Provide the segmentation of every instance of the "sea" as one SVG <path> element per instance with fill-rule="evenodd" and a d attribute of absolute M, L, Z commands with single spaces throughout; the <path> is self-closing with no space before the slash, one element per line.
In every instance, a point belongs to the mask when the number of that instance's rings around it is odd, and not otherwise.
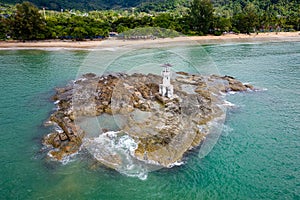
<path fill-rule="evenodd" d="M 0 49 L 0 199 L 58 199 L 135 200 L 161 199 L 170 200 L 233 199 L 300 199 L 300 42 L 289 42 L 267 42 L 225 43 L 210 45 L 193 44 L 153 47 L 124 47 L 89 49 L 4 49 Z M 51 99 L 56 87 L 62 87 L 79 77 L 84 73 L 91 72 L 98 74 L 117 73 L 161 73 L 161 64 L 169 63 L 173 65 L 172 70 L 200 74 L 213 74 L 233 76 L 241 81 L 255 86 L 255 91 L 226 94 L 228 106 L 224 123 L 218 125 L 219 133 L 208 137 L 209 143 L 204 143 L 199 147 L 188 152 L 181 161 L 170 168 L 161 168 L 133 175 L 110 169 L 98 163 L 90 152 L 83 148 L 80 152 L 67 158 L 60 162 L 53 160 L 47 156 L 48 149 L 42 145 L 42 138 L 54 129 L 43 125 L 56 107 Z"/>

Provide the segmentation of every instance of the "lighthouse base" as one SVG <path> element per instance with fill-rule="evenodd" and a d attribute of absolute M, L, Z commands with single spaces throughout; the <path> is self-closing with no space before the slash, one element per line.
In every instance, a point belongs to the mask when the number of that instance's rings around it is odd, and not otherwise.
<path fill-rule="evenodd" d="M 162 84 L 160 84 L 159 87 L 159 94 L 164 97 L 172 98 L 173 96 L 173 85 L 166 86 Z"/>

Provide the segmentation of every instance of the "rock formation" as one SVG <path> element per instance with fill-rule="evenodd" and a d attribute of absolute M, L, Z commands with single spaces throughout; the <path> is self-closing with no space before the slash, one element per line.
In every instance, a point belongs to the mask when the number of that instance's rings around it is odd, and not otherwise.
<path fill-rule="evenodd" d="M 102 129 L 96 130 L 106 143 L 95 158 L 101 163 L 112 168 L 118 168 L 124 160 L 122 155 L 108 149 L 110 139 L 114 144 L 119 144 L 120 140 L 125 137 L 130 138 L 130 142 L 136 145 L 128 149 L 129 155 L 140 162 L 150 163 L 164 167 L 170 166 L 174 163 L 181 160 L 185 153 L 193 147 L 199 146 L 209 132 L 209 123 L 217 118 L 224 117 L 223 94 L 230 91 L 242 91 L 253 90 L 253 86 L 244 84 L 230 76 L 219 76 L 215 75 L 207 76 L 194 75 L 179 71 L 171 82 L 174 88 L 174 94 L 172 98 L 162 97 L 158 92 L 162 76 L 151 74 L 146 75 L 142 74 L 111 74 L 100 76 L 91 73 L 83 75 L 80 79 L 74 81 L 63 88 L 58 88 L 53 98 L 58 109 L 50 116 L 49 124 L 53 124 L 56 130 L 44 137 L 44 144 L 49 147 L 49 156 L 59 160 L 78 151 L 97 140 L 88 136 L 90 134 L 80 126 L 83 119 L 100 116 L 117 116 L 117 130 Z M 109 134 L 114 130 L 114 134 Z"/>

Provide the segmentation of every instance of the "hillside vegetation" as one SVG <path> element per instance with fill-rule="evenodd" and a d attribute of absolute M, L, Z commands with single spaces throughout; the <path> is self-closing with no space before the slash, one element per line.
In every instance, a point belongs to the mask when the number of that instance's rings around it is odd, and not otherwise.
<path fill-rule="evenodd" d="M 268 0 L 262 1 L 254 0 L 250 1 L 242 0 L 193 0 L 190 2 L 185 0 L 159 1 L 125 1 L 115 1 L 101 0 L 109 5 L 117 5 L 121 8 L 132 5 L 138 5 L 137 7 L 128 9 L 102 10 L 95 10 L 87 11 L 74 9 L 70 10 L 66 9 L 58 11 L 46 9 L 40 9 L 30 2 L 26 2 L 14 5 L 8 4 L 1 4 L 0 15 L 0 38 L 5 39 L 10 38 L 23 40 L 42 39 L 74 39 L 78 40 L 103 38 L 108 36 L 110 32 L 123 32 L 134 28 L 151 27 L 156 27 L 174 30 L 187 35 L 199 35 L 212 34 L 219 35 L 225 32 L 245 33 L 273 31 L 296 31 L 300 29 L 300 4 L 299 0 Z M 86 1 L 91 2 L 97 3 L 97 1 Z M 118 4 L 113 4 L 113 2 L 118 2 Z"/>

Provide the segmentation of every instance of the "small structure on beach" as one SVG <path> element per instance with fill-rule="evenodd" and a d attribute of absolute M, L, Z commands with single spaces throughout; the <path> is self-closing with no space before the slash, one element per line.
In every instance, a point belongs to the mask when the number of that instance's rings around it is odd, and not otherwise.
<path fill-rule="evenodd" d="M 173 96 L 173 84 L 172 86 L 170 82 L 171 78 L 171 72 L 170 67 L 172 67 L 172 65 L 168 63 L 161 66 L 164 67 L 164 68 L 162 72 L 163 79 L 163 83 L 159 85 L 159 94 L 164 97 L 172 98 Z"/>
<path fill-rule="evenodd" d="M 118 37 L 120 35 L 116 32 L 109 32 L 109 37 L 112 38 Z"/>

